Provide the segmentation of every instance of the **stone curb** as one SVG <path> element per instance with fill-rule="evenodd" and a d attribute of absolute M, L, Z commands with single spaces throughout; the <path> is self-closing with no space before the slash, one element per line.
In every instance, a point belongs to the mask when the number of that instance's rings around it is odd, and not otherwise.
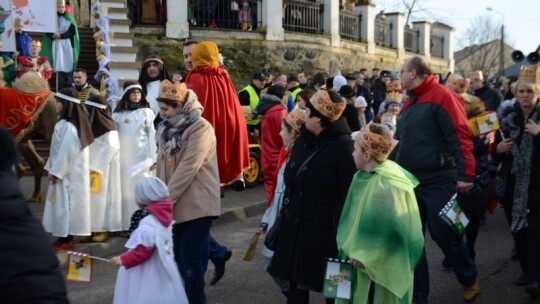
<path fill-rule="evenodd" d="M 110 257 L 117 254 L 123 253 L 126 249 L 124 245 L 128 238 L 118 237 L 112 237 L 105 243 L 93 243 L 77 244 L 73 250 L 74 251 L 80 252 L 100 257 Z M 264 201 L 260 202 L 255 202 L 247 206 L 234 208 L 228 208 L 228 210 L 223 212 L 221 216 L 212 223 L 214 227 L 237 221 L 243 220 L 249 217 L 263 214 L 264 208 L 267 202 Z M 67 252 L 59 252 L 57 255 L 61 269 L 67 268 Z M 101 261 L 95 261 L 98 263 Z"/>

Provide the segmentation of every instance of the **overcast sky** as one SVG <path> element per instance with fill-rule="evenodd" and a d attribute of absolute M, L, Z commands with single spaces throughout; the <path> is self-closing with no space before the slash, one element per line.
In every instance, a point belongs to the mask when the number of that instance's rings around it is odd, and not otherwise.
<path fill-rule="evenodd" d="M 442 22 L 455 28 L 455 36 L 456 40 L 455 51 L 460 50 L 459 40 L 470 26 L 471 21 L 476 17 L 481 16 L 490 16 L 495 24 L 500 24 L 503 17 L 505 28 L 505 41 L 514 48 L 520 50 L 526 55 L 535 50 L 540 43 L 540 0 L 416 0 L 415 9 L 411 17 L 413 21 L 422 20 Z M 376 11 L 384 9 L 386 13 L 393 12 L 406 12 L 402 3 L 412 3 L 412 0 L 371 0 L 377 6 Z M 485 9 L 490 6 L 495 12 L 491 12 Z"/>

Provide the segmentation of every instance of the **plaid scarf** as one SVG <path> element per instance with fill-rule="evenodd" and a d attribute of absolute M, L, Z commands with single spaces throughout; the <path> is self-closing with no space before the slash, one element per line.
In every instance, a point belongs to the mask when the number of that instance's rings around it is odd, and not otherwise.
<path fill-rule="evenodd" d="M 523 125 L 530 119 L 534 121 L 538 121 L 539 117 L 538 111 L 535 109 L 528 119 L 523 120 L 518 116 L 524 116 L 520 110 L 511 113 L 502 120 L 502 129 L 510 133 L 510 137 L 515 143 L 511 148 L 511 152 L 513 161 L 510 173 L 516 177 L 514 189 L 514 194 L 512 212 L 511 232 L 516 232 L 528 226 L 528 222 L 527 218 L 528 212 L 528 203 L 529 187 L 533 149 L 533 136 L 524 131 Z M 521 141 L 517 145 L 519 136 L 521 136 Z"/>
<path fill-rule="evenodd" d="M 190 91 L 187 100 L 182 108 L 182 112 L 178 115 L 164 120 L 159 124 L 156 136 L 156 141 L 158 145 L 159 158 L 168 155 L 172 155 L 179 151 L 181 146 L 181 138 L 184 131 L 194 122 L 201 117 L 202 110 L 198 108 L 192 108 L 197 99 L 196 95 Z"/>

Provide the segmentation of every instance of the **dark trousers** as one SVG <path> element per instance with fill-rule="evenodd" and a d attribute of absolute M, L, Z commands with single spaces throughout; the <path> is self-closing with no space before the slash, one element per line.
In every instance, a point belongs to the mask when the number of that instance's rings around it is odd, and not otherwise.
<path fill-rule="evenodd" d="M 538 258 L 540 255 L 540 189 L 529 189 L 529 203 L 528 226 L 521 230 L 514 233 L 513 234 L 514 239 L 519 261 L 522 272 L 529 275 L 530 279 L 540 282 L 540 259 Z M 504 210 L 509 223 L 511 223 L 512 205 L 505 205 Z"/>
<path fill-rule="evenodd" d="M 209 258 L 211 262 L 215 265 L 217 265 L 223 262 L 225 256 L 228 250 L 227 247 L 220 245 L 209 233 L 208 238 L 208 242 Z"/>
<path fill-rule="evenodd" d="M 208 262 L 208 240 L 210 228 L 212 221 L 211 217 L 205 217 L 173 225 L 173 238 L 175 259 L 179 268 L 180 273 L 185 283 L 185 290 L 190 304 L 204 304 L 206 301 L 204 290 L 204 275 L 206 271 Z"/>
<path fill-rule="evenodd" d="M 456 192 L 456 187 L 454 183 L 436 184 L 430 184 L 426 185 L 421 183 L 415 190 L 416 197 L 418 204 L 422 221 L 424 234 L 425 233 L 426 223 L 431 236 L 452 264 L 455 273 L 460 284 L 464 286 L 470 286 L 474 284 L 477 276 L 477 268 L 461 238 L 438 216 L 439 212 Z M 424 250 L 421 258 L 415 269 L 414 276 L 414 290 L 413 297 L 416 303 L 423 304 L 427 302 L 429 291 L 429 272 L 425 249 Z"/>
<path fill-rule="evenodd" d="M 459 194 L 457 198 L 459 204 L 464 211 L 469 220 L 469 223 L 466 228 L 465 233 L 467 250 L 474 261 L 476 255 L 475 248 L 475 244 L 480 228 L 480 221 L 485 209 L 486 195 L 486 189 L 478 185 L 476 183 L 471 191 L 465 194 Z"/>
<path fill-rule="evenodd" d="M 58 82 L 57 87 L 58 85 L 58 90 L 60 90 L 64 88 L 68 88 L 72 87 L 73 81 L 73 72 L 57 72 L 58 78 Z"/>
<path fill-rule="evenodd" d="M 291 283 L 289 289 L 285 294 L 287 298 L 287 304 L 308 304 L 310 303 L 309 298 L 309 290 L 305 289 L 299 289 L 296 283 Z M 326 298 L 325 300 L 326 304 L 331 304 L 335 303 L 335 300 Z"/>

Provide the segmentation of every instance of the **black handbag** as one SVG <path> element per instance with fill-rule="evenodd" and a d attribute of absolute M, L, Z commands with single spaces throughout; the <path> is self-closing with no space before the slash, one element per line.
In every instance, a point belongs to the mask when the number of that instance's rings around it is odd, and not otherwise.
<path fill-rule="evenodd" d="M 490 188 L 490 196 L 495 199 L 500 199 L 504 198 L 506 190 L 506 184 L 508 172 L 508 165 L 504 162 L 499 164 L 499 166 L 496 171 L 495 176 L 491 179 Z"/>
<path fill-rule="evenodd" d="M 283 201 L 281 209 L 278 214 L 275 222 L 272 226 L 267 232 L 265 237 L 264 244 L 270 250 L 274 251 L 276 247 L 280 229 L 282 214 L 283 216 L 283 208 L 288 206 L 289 202 L 289 198 L 291 193 L 291 188 L 289 187 L 286 192 Z M 311 159 L 320 151 L 331 143 L 326 143 L 320 147 L 309 156 L 302 164 L 297 171 L 294 179 L 296 183 L 302 172 L 304 172 L 306 168 L 305 168 Z"/>

